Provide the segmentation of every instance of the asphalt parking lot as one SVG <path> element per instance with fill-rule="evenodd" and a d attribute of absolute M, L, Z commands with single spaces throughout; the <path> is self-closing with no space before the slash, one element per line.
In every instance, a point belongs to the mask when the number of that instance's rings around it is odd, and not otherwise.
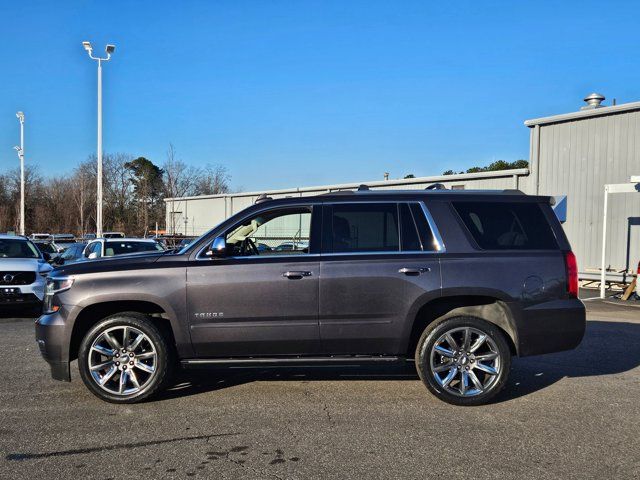
<path fill-rule="evenodd" d="M 515 360 L 508 386 L 493 404 L 465 409 L 441 403 L 429 394 L 411 370 L 358 368 L 336 371 L 315 369 L 235 371 L 192 375 L 156 401 L 140 405 L 118 406 L 101 402 L 83 387 L 74 365 L 72 384 L 51 381 L 47 365 L 41 360 L 33 336 L 33 320 L 0 318 L 0 479 L 75 478 L 115 479 L 120 478 L 249 478 L 253 479 L 440 478 L 640 478 L 640 309 L 588 300 L 589 323 L 583 344 L 574 351 Z"/>

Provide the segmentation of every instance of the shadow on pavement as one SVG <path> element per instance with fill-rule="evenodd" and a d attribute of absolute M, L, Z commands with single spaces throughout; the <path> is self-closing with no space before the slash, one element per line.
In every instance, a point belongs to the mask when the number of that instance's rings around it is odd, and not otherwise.
<path fill-rule="evenodd" d="M 515 399 L 543 389 L 566 377 L 572 378 L 620 374 L 640 366 L 640 323 L 589 321 L 583 342 L 576 350 L 538 356 L 514 359 L 509 381 L 503 391 L 495 398 L 494 403 Z M 184 371 L 177 383 L 158 398 L 160 400 L 191 395 L 218 390 L 257 381 L 270 381 L 373 380 L 377 381 L 400 380 L 419 380 L 411 362 L 406 365 L 382 366 L 373 365 L 361 366 L 349 365 L 344 367 L 244 368 Z"/>
<path fill-rule="evenodd" d="M 584 340 L 575 350 L 544 355 L 514 359 L 509 383 L 494 401 L 499 402 L 522 396 L 545 388 L 565 377 L 574 378 L 620 374 L 640 366 L 640 323 L 597 321 L 588 321 Z"/>
<path fill-rule="evenodd" d="M 26 320 L 30 319 L 35 321 L 39 317 L 41 313 L 42 307 L 28 307 L 30 308 L 8 306 L 2 305 L 4 306 L 0 306 L 0 319 L 13 319 Z"/>

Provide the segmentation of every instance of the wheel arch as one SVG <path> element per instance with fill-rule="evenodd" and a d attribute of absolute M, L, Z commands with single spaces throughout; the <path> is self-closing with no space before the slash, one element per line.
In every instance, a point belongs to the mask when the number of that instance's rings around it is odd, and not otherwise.
<path fill-rule="evenodd" d="M 124 301 L 107 301 L 91 304 L 84 307 L 77 315 L 74 322 L 69 345 L 69 361 L 75 360 L 78 356 L 79 346 L 87 332 L 95 325 L 102 320 L 112 315 L 120 313 L 125 314 L 129 313 L 142 314 L 148 316 L 167 338 L 171 342 L 176 346 L 176 340 L 171 320 L 166 311 L 158 304 L 150 301 L 136 300 L 126 300 Z"/>
<path fill-rule="evenodd" d="M 513 313 L 505 301 L 492 295 L 453 295 L 443 296 L 423 302 L 414 306 L 409 332 L 405 337 L 404 353 L 410 358 L 412 358 L 421 334 L 428 325 L 456 316 L 471 316 L 480 318 L 496 326 L 504 333 L 513 356 L 518 354 L 518 334 Z"/>

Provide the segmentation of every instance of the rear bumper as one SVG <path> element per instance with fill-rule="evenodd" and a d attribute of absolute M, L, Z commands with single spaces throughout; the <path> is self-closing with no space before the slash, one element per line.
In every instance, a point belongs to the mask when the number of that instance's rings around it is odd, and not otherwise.
<path fill-rule="evenodd" d="M 580 344 L 584 336 L 586 325 L 586 311 L 583 303 L 578 299 L 562 299 L 543 303 L 524 308 L 516 316 L 518 343 L 518 356 L 526 356 L 542 354 L 574 349 Z"/>
<path fill-rule="evenodd" d="M 49 364 L 51 368 L 51 375 L 53 379 L 65 381 L 70 381 L 70 371 L 68 353 L 68 343 L 66 326 L 63 317 L 58 313 L 42 316 L 35 322 L 35 336 L 41 355 Z"/>

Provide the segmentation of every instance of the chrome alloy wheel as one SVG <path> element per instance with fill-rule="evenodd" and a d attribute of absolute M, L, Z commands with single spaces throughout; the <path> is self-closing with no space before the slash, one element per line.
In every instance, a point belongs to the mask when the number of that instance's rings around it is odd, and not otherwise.
<path fill-rule="evenodd" d="M 98 335 L 92 343 L 88 357 L 88 365 L 92 378 L 99 387 L 111 394 L 125 396 L 137 393 L 150 383 L 156 374 L 157 360 L 156 348 L 148 336 L 138 329 L 130 326 L 117 326 L 108 329 Z"/>
<path fill-rule="evenodd" d="M 494 340 L 482 331 L 472 327 L 459 327 L 450 330 L 441 335 L 433 345 L 430 354 L 430 367 L 431 373 L 439 386 L 449 393 L 457 396 L 470 397 L 479 395 L 487 391 L 497 380 L 502 368 L 499 350 Z"/>

